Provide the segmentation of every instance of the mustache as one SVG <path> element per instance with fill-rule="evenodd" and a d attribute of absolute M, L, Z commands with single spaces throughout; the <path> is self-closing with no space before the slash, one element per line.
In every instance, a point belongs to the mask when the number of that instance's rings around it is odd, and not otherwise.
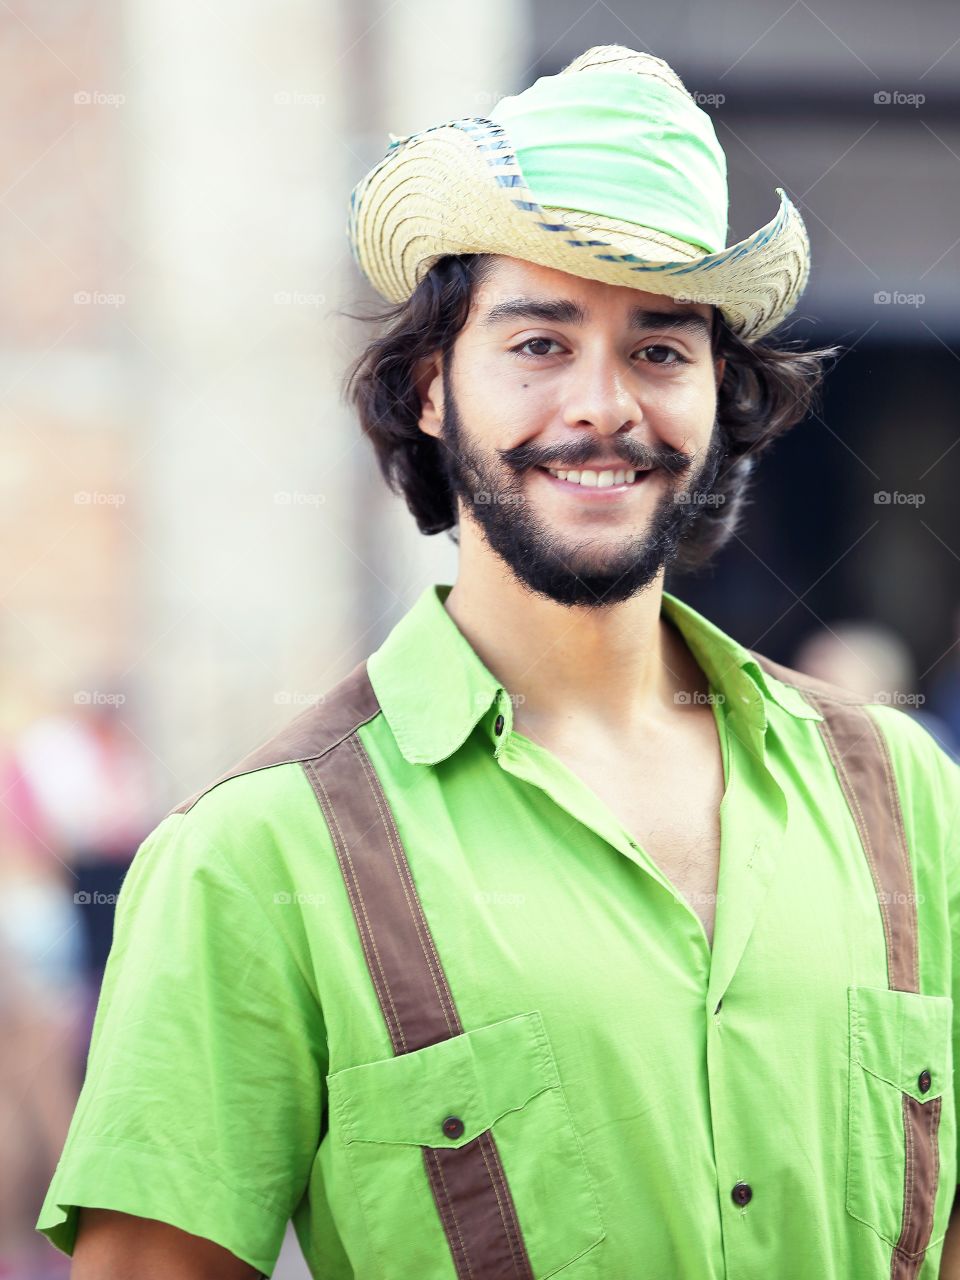
<path fill-rule="evenodd" d="M 568 447 L 559 446 L 548 454 L 538 447 L 527 443 L 512 449 L 496 451 L 504 465 L 518 472 L 525 472 L 538 466 L 549 466 L 556 469 L 578 469 L 598 454 L 614 453 L 626 469 L 639 470 L 661 468 L 678 476 L 691 468 L 697 455 L 691 455 L 667 445 L 650 446 L 638 441 L 625 439 L 617 441 L 609 440 L 605 447 L 591 441 L 573 442 Z"/>

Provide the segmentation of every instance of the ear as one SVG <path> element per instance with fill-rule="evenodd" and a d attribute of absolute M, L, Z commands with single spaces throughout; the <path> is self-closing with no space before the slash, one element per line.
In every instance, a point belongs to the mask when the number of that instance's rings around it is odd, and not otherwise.
<path fill-rule="evenodd" d="M 726 359 L 721 357 L 716 359 L 714 362 L 716 386 L 719 388 L 724 374 L 726 363 Z"/>
<path fill-rule="evenodd" d="M 438 438 L 441 433 L 444 409 L 444 403 L 442 369 L 442 353 L 438 351 L 426 357 L 422 357 L 414 367 L 414 383 L 421 405 L 421 413 L 418 421 L 421 428 L 427 434 Z"/>

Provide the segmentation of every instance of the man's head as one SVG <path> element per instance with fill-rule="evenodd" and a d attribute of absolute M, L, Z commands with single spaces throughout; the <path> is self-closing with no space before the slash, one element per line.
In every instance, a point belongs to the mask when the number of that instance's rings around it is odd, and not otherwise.
<path fill-rule="evenodd" d="M 821 352 L 797 353 L 739 341 L 713 307 L 587 279 L 503 255 L 468 255 L 440 260 L 407 301 L 379 318 L 390 326 L 356 361 L 346 383 L 391 489 L 403 493 L 423 533 L 455 529 L 501 560 L 525 586 L 563 604 L 603 607 L 630 598 L 671 564 L 688 569 L 705 562 L 734 531 L 753 459 L 777 435 L 804 416 L 819 381 Z M 597 472 L 601 484 L 591 488 L 551 475 L 547 469 Z M 605 487 L 602 471 L 641 471 L 633 483 Z"/>

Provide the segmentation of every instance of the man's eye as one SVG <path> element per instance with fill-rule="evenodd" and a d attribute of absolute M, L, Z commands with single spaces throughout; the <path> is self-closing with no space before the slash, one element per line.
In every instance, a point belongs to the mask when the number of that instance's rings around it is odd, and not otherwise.
<path fill-rule="evenodd" d="M 666 360 L 656 359 L 648 362 L 659 365 L 664 365 L 668 366 L 672 365 L 688 363 L 687 359 L 673 348 L 663 345 L 652 345 L 641 349 L 646 352 L 654 352 L 663 353 L 674 358 L 671 360 Z"/>
<path fill-rule="evenodd" d="M 653 344 L 637 350 L 647 353 L 659 353 L 658 357 L 652 359 L 648 356 L 645 362 L 665 367 L 688 363 L 688 360 L 672 347 L 660 344 Z M 552 345 L 559 345 L 556 340 L 543 337 L 534 337 L 509 350 L 523 359 L 535 359 L 545 358 L 551 353 L 547 350 L 528 350 L 536 344 L 548 348 Z"/>
<path fill-rule="evenodd" d="M 543 344 L 549 347 L 555 340 L 542 337 L 536 337 L 527 340 L 523 343 L 510 350 L 523 358 L 532 359 L 541 358 L 547 355 L 546 351 L 531 352 L 524 349 L 534 344 Z"/>

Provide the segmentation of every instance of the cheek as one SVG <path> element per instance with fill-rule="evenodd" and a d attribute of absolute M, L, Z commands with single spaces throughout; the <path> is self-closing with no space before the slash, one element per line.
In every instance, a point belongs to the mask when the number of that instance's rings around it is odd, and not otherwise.
<path fill-rule="evenodd" d="M 697 379 L 681 385 L 679 382 L 647 401 L 646 412 L 663 442 L 675 448 L 688 450 L 705 446 L 710 439 L 716 412 L 716 388 L 712 378 Z"/>
<path fill-rule="evenodd" d="M 531 438 L 557 418 L 556 394 L 549 391 L 544 382 L 521 371 L 504 371 L 502 365 L 485 371 L 480 369 L 457 390 L 457 403 L 467 429 L 488 446 L 503 449 L 513 448 Z"/>

